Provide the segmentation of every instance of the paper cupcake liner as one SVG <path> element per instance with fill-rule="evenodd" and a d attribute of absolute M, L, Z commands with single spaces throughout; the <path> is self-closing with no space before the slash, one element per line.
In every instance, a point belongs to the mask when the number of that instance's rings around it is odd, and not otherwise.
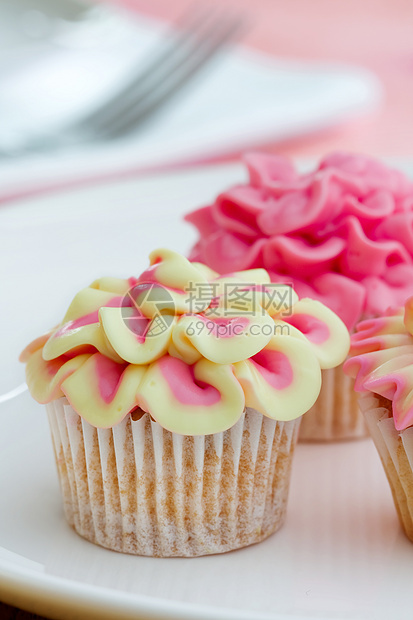
<path fill-rule="evenodd" d="M 238 423 L 225 432 L 206 436 L 188 437 L 166 431 L 146 413 L 136 420 L 128 416 L 120 423 L 111 429 L 97 429 L 86 422 L 74 411 L 64 397 L 47 405 L 66 518 L 79 534 L 90 541 L 116 551 L 149 556 L 195 556 L 225 552 L 261 541 L 277 530 L 284 522 L 292 458 L 300 421 L 280 422 L 269 419 L 253 409 L 246 409 Z"/>
<path fill-rule="evenodd" d="M 413 428 L 408 428 L 402 431 L 396 431 L 391 411 L 392 402 L 374 394 L 368 393 L 359 397 L 360 407 L 364 414 L 367 425 L 378 452 L 388 479 L 396 508 L 402 526 L 409 539 L 413 542 Z"/>
<path fill-rule="evenodd" d="M 299 441 L 318 441 L 347 440 L 365 437 L 368 433 L 367 427 L 359 408 L 357 394 L 354 390 L 354 380 L 343 372 L 343 364 L 335 368 L 322 371 L 322 385 L 319 397 L 311 409 L 303 416 L 299 436 Z"/>

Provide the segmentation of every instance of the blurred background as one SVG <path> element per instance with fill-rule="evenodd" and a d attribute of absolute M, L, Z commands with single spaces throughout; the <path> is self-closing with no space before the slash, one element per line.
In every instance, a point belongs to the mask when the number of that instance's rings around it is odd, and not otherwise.
<path fill-rule="evenodd" d="M 307 158 L 317 157 L 332 149 L 352 150 L 392 158 L 412 157 L 413 75 L 413 45 L 411 34 L 413 3 L 409 0 L 249 0 L 117 0 L 94 3 L 77 0 L 0 0 L 0 202 L 46 188 L 120 174 L 131 174 L 167 167 L 237 159 L 242 151 L 253 148 Z M 93 114 L 114 101 L 118 103 L 132 83 L 136 94 L 129 107 L 138 107 L 141 74 L 153 74 L 155 60 L 167 54 L 193 26 L 194 40 L 207 34 L 198 25 L 204 21 L 211 25 L 207 36 L 218 32 L 207 61 L 203 58 L 171 93 L 167 90 L 159 103 L 159 87 L 166 79 L 156 81 L 155 105 L 152 96 L 145 100 L 144 112 L 113 133 L 126 111 L 111 107 L 112 125 L 96 132 Z M 194 51 L 189 45 L 181 59 L 194 58 Z"/>
<path fill-rule="evenodd" d="M 363 115 L 359 120 L 344 124 L 332 131 L 302 139 L 275 148 L 294 155 L 317 156 L 333 148 L 342 148 L 366 152 L 380 156 L 400 157 L 413 155 L 413 40 L 411 34 L 411 26 L 413 18 L 413 3 L 409 0 L 291 0 L 225 0 L 225 4 L 247 12 L 251 19 L 251 29 L 243 40 L 244 44 L 279 58 L 292 58 L 304 61 L 327 61 L 352 64 L 370 69 L 379 79 L 383 88 L 383 99 L 378 107 Z M 150 2 L 136 0 L 125 4 L 140 10 L 146 10 L 159 17 L 167 16 L 171 19 L 179 6 L 189 5 L 182 1 L 154 0 Z M 219 0 L 210 4 L 220 4 Z"/>

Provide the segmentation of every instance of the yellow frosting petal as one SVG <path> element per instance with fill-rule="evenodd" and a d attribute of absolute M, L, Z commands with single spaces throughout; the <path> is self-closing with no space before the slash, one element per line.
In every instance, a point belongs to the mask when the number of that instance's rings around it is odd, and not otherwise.
<path fill-rule="evenodd" d="M 94 281 L 90 286 L 90 288 L 113 293 L 117 295 L 125 295 L 129 289 L 133 286 L 133 282 L 130 280 L 111 277 L 103 277 Z"/>
<path fill-rule="evenodd" d="M 350 346 L 350 337 L 347 328 L 338 316 L 331 310 L 318 301 L 307 299 L 301 299 L 292 308 L 291 316 L 283 318 L 285 322 L 295 327 L 304 334 L 315 354 L 322 369 L 332 368 L 338 365 L 344 361 L 348 353 Z"/>
<path fill-rule="evenodd" d="M 251 286 L 255 286 L 270 283 L 270 278 L 268 272 L 263 269 L 251 269 L 241 272 L 235 272 L 232 274 L 215 277 L 214 282 L 217 286 L 217 295 L 226 294 L 228 290 L 234 286 L 243 289 L 248 289 L 248 284 Z"/>
<path fill-rule="evenodd" d="M 169 345 L 168 350 L 169 355 L 178 358 L 190 365 L 191 365 L 198 361 L 202 358 L 202 355 L 191 342 L 182 326 L 180 328 L 178 323 L 175 327 L 172 334 L 172 341 Z"/>
<path fill-rule="evenodd" d="M 120 358 L 132 364 L 147 364 L 162 356 L 167 352 L 176 318 L 171 316 L 159 317 L 159 325 L 156 319 L 148 320 L 143 329 L 145 335 L 141 336 L 137 334 L 133 324 L 141 325 L 142 317 L 137 317 L 133 308 L 113 308 L 105 307 L 100 309 L 99 314 L 103 329 L 108 340 Z"/>
<path fill-rule="evenodd" d="M 285 284 L 275 283 L 271 283 L 271 285 L 262 286 L 256 293 L 258 302 L 269 315 L 274 318 L 286 316 L 290 313 L 291 309 L 298 301 L 298 296 L 292 288 Z"/>
<path fill-rule="evenodd" d="M 266 314 L 227 317 L 221 309 L 218 315 L 207 316 L 201 315 L 181 317 L 174 330 L 174 344 L 179 347 L 179 342 L 188 341 L 203 357 L 218 364 L 230 364 L 250 357 L 266 346 L 274 333 L 274 324 L 272 319 Z"/>
<path fill-rule="evenodd" d="M 125 415 L 137 406 L 136 397 L 140 383 L 146 371 L 146 366 L 126 365 L 119 365 L 97 353 L 89 358 L 79 369 L 63 380 L 61 388 L 72 406 L 86 421 L 95 426 L 103 428 L 112 427 L 123 419 Z"/>
<path fill-rule="evenodd" d="M 91 324 L 71 329 L 71 321 L 64 326 L 53 333 L 46 342 L 43 349 L 43 358 L 46 360 L 51 360 L 76 349 L 82 351 L 82 347 L 93 347 L 104 355 L 116 361 L 121 362 L 122 360 L 109 343 L 106 338 L 102 326 L 98 323 Z M 88 352 L 93 353 L 93 351 Z"/>
<path fill-rule="evenodd" d="M 209 281 L 213 280 L 219 276 L 218 272 L 215 271 L 206 265 L 202 263 L 196 262 L 191 262 L 192 266 L 196 268 L 204 277 L 207 280 L 205 281 Z"/>
<path fill-rule="evenodd" d="M 253 285 L 270 283 L 271 281 L 270 277 L 268 273 L 265 269 L 261 268 L 255 268 L 242 271 L 238 271 L 233 274 L 234 278 L 243 282 L 250 283 L 255 284 Z M 219 278 L 220 280 L 223 278 Z"/>
<path fill-rule="evenodd" d="M 138 402 L 143 409 L 149 412 L 162 427 L 177 433 L 187 435 L 204 435 L 223 431 L 234 425 L 240 417 L 244 409 L 245 401 L 243 390 L 235 377 L 231 365 L 217 365 L 204 358 L 191 367 L 179 360 L 169 357 L 165 357 L 151 365 L 147 371 L 139 388 Z"/>
<path fill-rule="evenodd" d="M 285 421 L 294 419 L 307 412 L 317 399 L 321 386 L 321 371 L 316 357 L 307 343 L 298 339 L 293 339 L 283 336 L 274 336 L 268 345 L 257 356 L 234 365 L 234 373 L 242 386 L 246 397 L 246 405 L 254 408 L 271 418 Z"/>
<path fill-rule="evenodd" d="M 285 284 L 277 283 L 270 283 L 269 276 L 262 268 L 245 272 L 254 274 L 257 272 L 255 284 L 253 279 L 247 279 L 241 280 L 239 272 L 229 277 L 225 277 L 217 278 L 213 284 L 216 285 L 215 295 L 220 297 L 218 305 L 222 305 L 243 311 L 253 310 L 258 313 L 261 308 L 272 317 L 281 316 L 285 313 L 288 314 L 294 304 L 298 301 L 298 297 L 291 287 Z M 267 275 L 265 278 L 261 272 Z"/>
<path fill-rule="evenodd" d="M 76 295 L 70 305 L 62 322 L 62 325 L 69 322 L 98 311 L 100 307 L 107 305 L 110 301 L 119 296 L 113 292 L 103 291 L 94 288 L 88 287 L 83 289 L 78 293 Z"/>
<path fill-rule="evenodd" d="M 181 255 L 171 250 L 163 249 L 152 251 L 149 256 L 150 266 L 154 268 L 152 272 L 157 282 L 167 287 L 185 291 L 189 283 L 206 283 L 209 281 L 202 272 L 203 270 L 198 269 L 196 265 Z M 151 270 L 149 270 L 143 274 L 146 274 Z M 141 281 L 145 281 L 145 276 Z"/>
<path fill-rule="evenodd" d="M 25 348 L 21 353 L 19 357 L 19 361 L 26 363 L 34 353 L 40 349 L 42 349 L 52 333 L 55 331 L 50 329 L 50 331 L 37 338 L 30 343 Z"/>
<path fill-rule="evenodd" d="M 61 385 L 64 379 L 80 368 L 88 359 L 90 355 L 79 355 L 69 360 L 61 358 L 57 360 L 47 361 L 43 359 L 41 350 L 37 350 L 29 359 L 26 366 L 26 381 L 31 394 L 39 403 L 46 403 L 63 396 L 61 389 Z"/>

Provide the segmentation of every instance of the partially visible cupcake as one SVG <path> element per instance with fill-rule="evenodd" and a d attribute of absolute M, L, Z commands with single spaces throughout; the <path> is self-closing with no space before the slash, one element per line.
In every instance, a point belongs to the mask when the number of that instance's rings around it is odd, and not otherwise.
<path fill-rule="evenodd" d="M 29 345 L 21 357 L 27 364 L 27 382 L 32 396 L 47 407 L 66 517 L 75 530 L 87 540 L 118 551 L 151 556 L 195 556 L 227 551 L 261 541 L 281 526 L 285 513 L 292 456 L 301 416 L 313 405 L 320 391 L 322 369 L 340 364 L 348 353 L 349 335 L 341 319 L 319 302 L 298 298 L 290 287 L 271 284 L 268 273 L 261 269 L 219 276 L 203 264 L 192 263 L 170 250 L 157 250 L 150 255 L 150 267 L 138 278 L 97 280 L 76 295 L 59 327 Z"/>
<path fill-rule="evenodd" d="M 400 310 L 388 310 L 382 317 L 361 322 L 352 338 L 351 356 L 344 365 L 345 372 L 355 379 L 355 389 L 361 393 L 359 402 L 379 454 L 389 482 L 400 521 L 407 536 L 413 543 L 413 298 L 412 296 Z"/>
<path fill-rule="evenodd" d="M 389 305 L 402 305 L 410 293 L 413 276 L 413 184 L 402 174 L 370 158 L 342 153 L 327 155 L 311 173 L 299 174 L 288 160 L 274 155 L 250 154 L 245 157 L 249 173 L 249 182 L 231 188 L 220 195 L 213 204 L 190 213 L 185 219 L 197 227 L 201 237 L 190 254 L 190 259 L 204 262 L 219 273 L 261 267 L 268 271 L 273 282 L 290 283 L 299 295 L 320 300 L 340 316 L 350 331 L 361 319 L 381 315 Z M 319 400 L 302 422 L 299 438 L 309 440 L 349 439 L 365 436 L 366 428 L 358 408 L 352 381 L 340 368 L 323 372 L 323 385 Z"/>

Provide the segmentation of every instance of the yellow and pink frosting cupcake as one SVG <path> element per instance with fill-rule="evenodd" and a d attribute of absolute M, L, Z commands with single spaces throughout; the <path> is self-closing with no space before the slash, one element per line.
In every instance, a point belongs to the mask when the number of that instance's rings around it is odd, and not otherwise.
<path fill-rule="evenodd" d="M 321 370 L 339 365 L 347 355 L 350 339 L 345 325 L 332 311 L 316 300 L 300 299 L 288 285 L 274 285 L 265 269 L 256 269 L 219 276 L 204 264 L 192 263 L 173 251 L 161 249 L 150 254 L 150 266 L 137 279 L 100 278 L 76 295 L 60 325 L 28 346 L 22 354 L 31 395 L 47 406 L 66 518 L 79 534 L 93 542 L 118 551 L 151 556 L 193 556 L 224 552 L 260 541 L 279 528 L 284 519 L 292 455 L 300 420 L 317 399 L 321 384 Z"/>
<path fill-rule="evenodd" d="M 392 492 L 401 523 L 408 537 L 413 541 L 413 296 L 399 309 L 389 309 L 382 317 L 364 321 L 358 324 L 356 333 L 352 337 L 351 356 L 344 365 L 345 371 L 355 379 L 355 388 L 360 394 L 360 405 L 384 467 Z"/>
<path fill-rule="evenodd" d="M 371 158 L 343 153 L 334 153 L 324 158 L 313 171 L 301 175 L 288 160 L 278 156 L 253 153 L 245 157 L 250 181 L 232 187 L 218 196 L 214 203 L 191 213 L 185 218 L 199 229 L 200 238 L 190 254 L 190 259 L 203 262 L 221 273 L 254 268 L 265 268 L 273 281 L 291 284 L 300 296 L 319 300 L 338 314 L 351 332 L 360 319 L 382 315 L 388 306 L 402 305 L 411 292 L 413 276 L 413 183 L 402 174 Z M 323 385 L 319 400 L 301 424 L 300 438 L 312 440 L 347 439 L 364 436 L 367 430 L 358 408 L 352 382 L 340 368 L 323 372 Z"/>

